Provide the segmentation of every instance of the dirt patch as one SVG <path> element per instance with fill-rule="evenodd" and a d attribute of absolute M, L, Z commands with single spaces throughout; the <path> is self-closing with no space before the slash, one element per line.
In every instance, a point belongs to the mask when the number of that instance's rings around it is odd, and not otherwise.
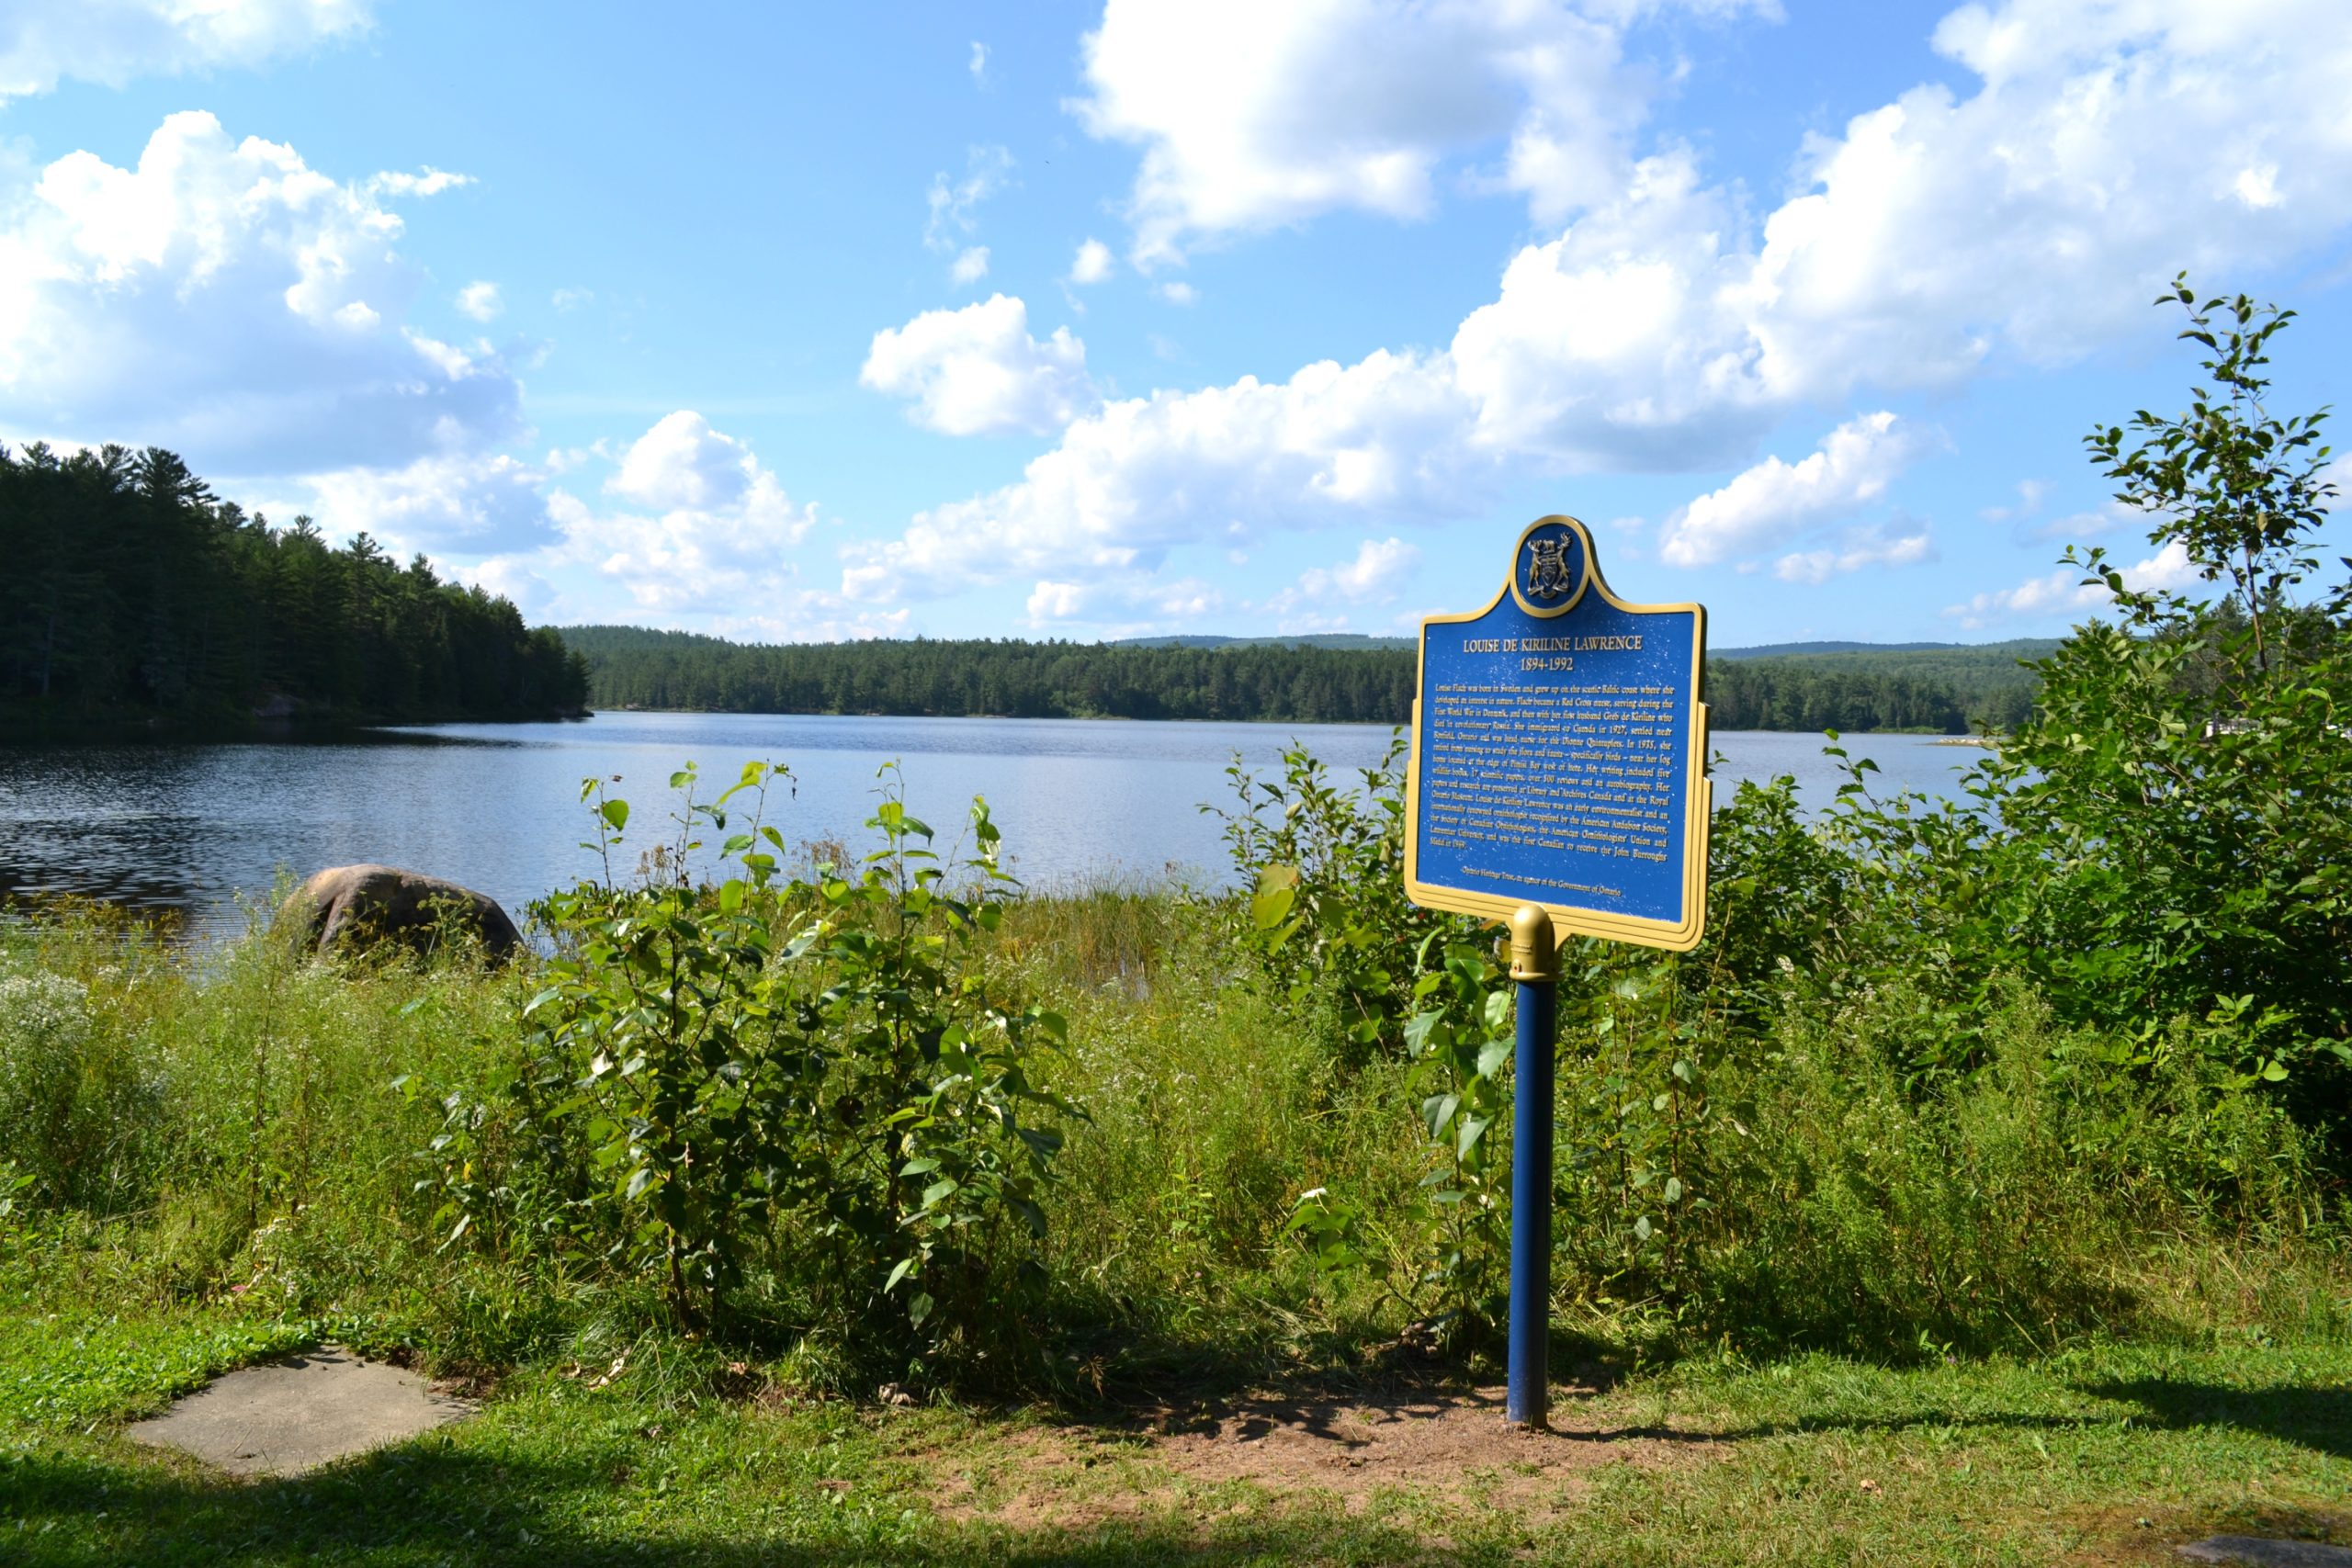
<path fill-rule="evenodd" d="M 987 1461 L 945 1479 L 934 1501 L 950 1517 L 990 1519 L 1015 1527 L 1066 1526 L 1168 1510 L 1240 1483 L 1269 1495 L 1336 1497 L 1349 1512 L 1361 1512 L 1382 1492 L 1401 1492 L 1519 1513 L 1566 1505 L 1594 1470 L 1615 1463 L 1651 1466 L 1697 1461 L 1724 1442 L 1705 1433 L 1610 1423 L 1577 1397 L 1555 1402 L 1551 1431 L 1530 1432 L 1504 1423 L 1502 1388 L 1421 1388 L 1306 1393 L 1269 1393 L 1191 1410 L 1159 1409 L 1110 1424 L 1052 1427 L 1008 1437 Z"/>

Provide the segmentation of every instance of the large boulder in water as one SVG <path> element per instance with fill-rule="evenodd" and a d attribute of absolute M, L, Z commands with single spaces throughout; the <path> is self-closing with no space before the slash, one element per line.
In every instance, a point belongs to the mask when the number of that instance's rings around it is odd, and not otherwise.
<path fill-rule="evenodd" d="M 421 954 L 429 952 L 443 936 L 455 932 L 473 936 L 492 958 L 506 958 L 521 945 L 521 937 L 511 919 L 495 900 L 452 881 L 369 863 L 325 869 L 309 877 L 280 908 L 273 929 L 322 953 L 339 946 L 362 947 L 390 940 Z"/>

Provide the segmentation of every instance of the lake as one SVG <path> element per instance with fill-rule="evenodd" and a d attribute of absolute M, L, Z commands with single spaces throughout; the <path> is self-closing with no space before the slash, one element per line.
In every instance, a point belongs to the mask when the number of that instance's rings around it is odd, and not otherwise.
<path fill-rule="evenodd" d="M 597 869 L 580 794 L 583 777 L 601 776 L 635 807 L 625 873 L 669 806 L 668 775 L 691 759 L 707 780 L 731 784 L 747 759 L 772 759 L 791 768 L 793 794 L 777 793 L 769 816 L 789 842 L 831 839 L 864 846 L 883 765 L 899 763 L 910 811 L 951 838 L 975 792 L 989 798 L 1012 870 L 1033 886 L 1177 877 L 1220 886 L 1227 874 L 1216 820 L 1196 807 L 1231 801 L 1224 771 L 1237 752 L 1250 768 L 1272 771 L 1295 739 L 1340 770 L 1375 763 L 1388 742 L 1387 727 L 611 712 L 573 723 L 441 726 L 384 730 L 322 742 L 0 748 L 0 892 L 72 893 L 183 914 L 199 938 L 242 930 L 241 901 L 266 897 L 279 874 L 371 860 L 446 875 L 492 895 L 511 910 Z M 1736 732 L 1715 735 L 1717 799 L 1727 802 L 1737 780 L 1792 773 L 1808 806 L 1823 806 L 1839 780 L 1817 734 Z M 1910 736 L 1847 737 L 1849 750 L 1876 760 L 1888 784 L 1943 795 L 1981 752 Z"/>

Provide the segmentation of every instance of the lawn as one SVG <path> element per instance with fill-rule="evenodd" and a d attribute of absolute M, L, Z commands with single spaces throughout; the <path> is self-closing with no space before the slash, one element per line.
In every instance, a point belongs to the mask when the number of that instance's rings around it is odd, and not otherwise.
<path fill-rule="evenodd" d="M 303 1341 L 311 1330 L 197 1311 L 138 1319 L 74 1320 L 15 1303 L 0 1332 L 0 1558 L 28 1568 L 99 1563 L 862 1563 L 1875 1562 L 1940 1563 L 2157 1562 L 2177 1543 L 2224 1530 L 2352 1540 L 2352 1348 L 2329 1344 L 2093 1345 L 2052 1356 L 1886 1369 L 1816 1355 L 1768 1362 L 1690 1361 L 1658 1371 L 1568 1368 L 1551 1437 L 1507 1434 L 1487 1393 L 1406 1372 L 1092 1405 L 990 1407 L 786 1397 L 751 1367 L 734 1375 L 693 1345 L 647 1338 L 603 1360 L 530 1367 L 486 1388 L 480 1416 L 437 1433 L 292 1480 L 235 1482 L 129 1442 L 121 1426 L 205 1375 Z"/>

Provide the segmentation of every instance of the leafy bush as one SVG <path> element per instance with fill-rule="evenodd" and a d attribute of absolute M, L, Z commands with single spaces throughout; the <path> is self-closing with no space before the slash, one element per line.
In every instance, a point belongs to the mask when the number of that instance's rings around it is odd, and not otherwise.
<path fill-rule="evenodd" d="M 811 882 L 778 878 L 782 837 L 760 818 L 775 772 L 757 762 L 716 800 L 696 801 L 691 767 L 671 780 L 684 796 L 660 879 L 634 888 L 590 882 L 538 908 L 560 949 L 524 1013 L 521 1062 L 486 1098 L 452 1097 L 433 1164 L 452 1240 L 481 1223 L 500 1246 L 536 1229 L 596 1246 L 628 1268 L 653 1272 L 681 1321 L 758 1322 L 837 1344 L 924 1354 L 983 1351 L 1020 1340 L 1033 1317 L 1057 1124 L 1080 1114 L 1045 1084 L 1046 1059 L 1066 1032 L 1058 1014 L 1007 998 L 977 963 L 973 942 L 1001 920 L 998 831 L 976 800 L 968 859 L 943 858 L 892 787 L 870 823 L 883 842 L 856 867 L 821 866 Z M 707 887 L 684 879 L 708 830 L 741 873 Z M 631 813 L 589 781 L 607 864 Z"/>
<path fill-rule="evenodd" d="M 1464 921 L 1414 907 L 1403 895 L 1405 731 L 1397 729 L 1381 763 L 1361 771 L 1356 788 L 1332 782 L 1321 761 L 1301 746 L 1284 750 L 1281 779 L 1260 778 L 1236 761 L 1226 770 L 1237 800 L 1232 810 L 1202 806 L 1221 819 L 1230 861 L 1253 891 L 1228 929 L 1229 938 L 1250 954 L 1298 1023 L 1328 1037 L 1335 1055 L 1347 1064 L 1403 1054 L 1405 1021 L 1413 1010 L 1415 975 L 1410 960 L 1431 932 L 1466 930 Z"/>
<path fill-rule="evenodd" d="M 2248 1229 L 2275 1244 L 2311 1224 L 2294 1199 L 2317 1186 L 2311 1142 L 2280 1109 L 2206 1069 L 2207 1054 L 2180 1025 L 2160 1069 L 2141 1078 L 2113 1074 L 2101 1059 L 2112 1041 L 2059 1025 L 2026 986 L 2006 983 L 1984 1023 L 1991 1052 L 1980 1073 L 1920 1091 L 1898 1067 L 1916 1049 L 1902 1038 L 1931 1027 L 1917 995 L 1901 987 L 1785 1018 L 1770 1055 L 1718 1069 L 1715 1114 L 1695 1158 L 1714 1201 L 1692 1224 L 1682 1307 L 1697 1327 L 1736 1331 L 1751 1342 L 1797 1343 L 1897 1355 L 1928 1347 L 2044 1348 L 2080 1330 L 2162 1327 L 2143 1289 L 2154 1243 L 2163 1237 Z"/>
<path fill-rule="evenodd" d="M 1912 1066 L 1920 1074 L 1970 1073 L 1987 1060 L 1992 1043 L 1976 1026 L 2003 976 L 2026 975 L 2063 1018 L 2151 1040 L 2177 1018 L 2228 1018 L 2237 1026 L 2198 1034 L 2227 1071 L 2281 1086 L 2309 1123 L 2339 1125 L 2352 1079 L 2352 758 L 2344 737 L 2352 682 L 2352 581 L 2322 590 L 2311 539 L 2334 495 L 2318 414 L 2279 419 L 2264 407 L 2268 348 L 2292 317 L 2242 297 L 2199 300 L 2184 282 L 2158 302 L 2184 308 L 2211 381 L 2180 416 L 2135 415 L 2131 427 L 2105 426 L 2086 439 L 2125 505 L 2154 523 L 2149 537 L 2222 592 L 2134 588 L 2099 549 L 2066 555 L 2115 605 L 2116 621 L 2086 625 L 2041 664 L 2041 708 L 1951 802 L 1871 797 L 1858 769 L 1831 827 L 1867 889 L 1870 950 L 1855 956 L 1871 978 L 1911 973 L 1951 1029 Z"/>

